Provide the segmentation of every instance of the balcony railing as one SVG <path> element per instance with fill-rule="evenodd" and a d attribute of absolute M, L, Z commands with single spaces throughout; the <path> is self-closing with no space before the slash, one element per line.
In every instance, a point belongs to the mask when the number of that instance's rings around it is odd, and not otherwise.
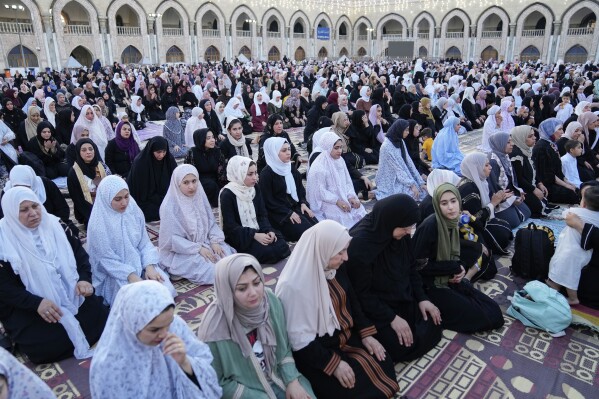
<path fill-rule="evenodd" d="M 364 41 L 368 40 L 368 35 L 358 35 L 357 38 L 358 41 Z"/>
<path fill-rule="evenodd" d="M 202 36 L 205 37 L 220 37 L 220 30 L 216 29 L 202 29 Z"/>
<path fill-rule="evenodd" d="M 543 37 L 545 34 L 545 29 L 529 29 L 525 30 L 522 30 L 522 32 L 521 36 L 524 37 Z"/>
<path fill-rule="evenodd" d="M 306 33 L 293 33 L 293 38 L 298 39 L 302 39 L 306 37 Z"/>
<path fill-rule="evenodd" d="M 385 40 L 395 40 L 402 39 L 402 34 L 400 33 L 396 34 L 386 34 L 382 35 L 382 39 Z"/>
<path fill-rule="evenodd" d="M 267 31 L 267 37 L 270 38 L 280 38 L 281 36 L 281 32 Z"/>
<path fill-rule="evenodd" d="M 429 39 L 429 33 L 427 32 L 425 33 L 418 33 L 418 38 L 421 39 Z"/>
<path fill-rule="evenodd" d="M 181 28 L 163 28 L 163 35 L 166 36 L 183 36 L 183 29 Z"/>
<path fill-rule="evenodd" d="M 482 31 L 482 38 L 501 38 L 502 32 L 503 31 Z"/>
<path fill-rule="evenodd" d="M 243 30 L 237 29 L 236 31 L 236 35 L 239 37 L 251 37 L 251 31 L 249 30 Z"/>
<path fill-rule="evenodd" d="M 69 24 L 64 26 L 64 34 L 69 35 L 90 35 L 92 34 L 91 27 L 90 25 L 73 24 Z"/>
<path fill-rule="evenodd" d="M 464 36 L 464 32 L 446 32 L 446 38 L 463 38 Z"/>
<path fill-rule="evenodd" d="M 7 33 L 22 34 L 26 34 L 28 35 L 33 34 L 33 25 L 30 23 L 3 22 L 0 22 L 0 34 Z"/>
<path fill-rule="evenodd" d="M 349 36 L 350 35 L 338 35 L 338 40 L 348 40 Z"/>
<path fill-rule="evenodd" d="M 594 28 L 590 27 L 582 27 L 580 28 L 569 28 L 567 32 L 568 36 L 592 35 L 594 32 Z"/>
<path fill-rule="evenodd" d="M 141 34 L 141 29 L 139 26 L 133 27 L 117 26 L 117 35 L 126 36 L 140 36 Z"/>

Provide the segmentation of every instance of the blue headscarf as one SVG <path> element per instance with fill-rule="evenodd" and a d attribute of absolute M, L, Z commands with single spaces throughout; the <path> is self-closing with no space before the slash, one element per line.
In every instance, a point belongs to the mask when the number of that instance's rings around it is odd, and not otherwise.
<path fill-rule="evenodd" d="M 539 128 L 539 134 L 541 139 L 546 140 L 552 143 L 556 142 L 555 141 L 552 136 L 559 127 L 563 127 L 563 123 L 556 118 L 549 118 L 540 123 Z"/>

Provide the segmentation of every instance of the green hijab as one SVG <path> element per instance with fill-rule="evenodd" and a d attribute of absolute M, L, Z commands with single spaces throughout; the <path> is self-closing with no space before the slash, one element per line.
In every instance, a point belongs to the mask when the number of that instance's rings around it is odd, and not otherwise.
<path fill-rule="evenodd" d="M 459 228 L 458 224 L 459 220 L 459 215 L 456 219 L 448 220 L 443 216 L 440 205 L 440 201 L 443 194 L 447 192 L 452 192 L 455 196 L 460 204 L 461 209 L 461 197 L 457 188 L 453 185 L 449 183 L 444 183 L 437 187 L 433 196 L 433 203 L 437 224 L 438 235 L 437 252 L 436 260 L 440 261 L 455 260 L 460 260 L 460 245 Z"/>

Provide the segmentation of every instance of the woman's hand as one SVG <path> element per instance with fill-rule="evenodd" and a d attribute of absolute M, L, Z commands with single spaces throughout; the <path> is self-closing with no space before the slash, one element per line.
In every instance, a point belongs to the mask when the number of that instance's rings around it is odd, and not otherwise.
<path fill-rule="evenodd" d="M 339 208 L 345 212 L 350 212 L 350 205 L 346 202 L 344 200 L 338 199 L 340 200 L 337 200 L 336 204 Z"/>
<path fill-rule="evenodd" d="M 372 356 L 373 354 L 377 360 L 381 361 L 385 360 L 386 356 L 385 350 L 383 346 L 379 341 L 374 338 L 370 336 L 362 339 L 362 342 L 364 346 Z"/>
<path fill-rule="evenodd" d="M 417 186 L 416 185 L 412 185 L 411 188 L 412 193 L 415 200 L 418 200 L 420 196 L 420 193 Z"/>
<path fill-rule="evenodd" d="M 220 258 L 221 258 L 225 257 L 225 253 L 220 244 L 218 243 L 211 243 L 211 247 L 213 252 Z"/>
<path fill-rule="evenodd" d="M 366 148 L 365 151 L 366 153 L 370 154 L 374 151 L 372 149 L 368 148 Z"/>
<path fill-rule="evenodd" d="M 261 244 L 265 246 L 266 246 L 273 242 L 271 237 L 268 234 L 264 233 L 255 233 L 254 238 L 257 241 Z"/>
<path fill-rule="evenodd" d="M 346 362 L 342 360 L 337 367 L 333 374 L 344 388 L 349 389 L 353 388 L 355 384 L 355 375 L 351 367 Z"/>
<path fill-rule="evenodd" d="M 209 249 L 205 247 L 202 246 L 199 251 L 199 254 L 207 260 L 213 263 L 217 262 L 216 261 L 216 257 L 214 253 Z"/>
<path fill-rule="evenodd" d="M 141 277 L 140 277 L 135 273 L 130 273 L 128 276 L 128 281 L 129 283 L 133 283 L 141 281 L 143 281 Z"/>
<path fill-rule="evenodd" d="M 352 208 L 357 209 L 359 209 L 361 205 L 360 201 L 355 197 L 353 197 L 349 199 L 349 202 Z"/>
<path fill-rule="evenodd" d="M 79 281 L 76 285 L 76 295 L 79 295 L 85 297 L 91 296 L 93 294 L 94 290 L 93 285 L 86 281 Z"/>
<path fill-rule="evenodd" d="M 504 190 L 500 190 L 492 195 L 491 200 L 490 202 L 496 207 L 502 202 L 506 199 L 506 193 Z"/>
<path fill-rule="evenodd" d="M 301 224 L 301 217 L 295 212 L 293 212 L 290 217 L 290 220 L 292 224 Z"/>
<path fill-rule="evenodd" d="M 297 379 L 288 384 L 286 388 L 286 399 L 311 399 L 310 395 L 304 389 Z"/>
<path fill-rule="evenodd" d="M 173 148 L 173 149 L 174 152 L 178 152 L 182 149 L 177 145 L 176 144 Z"/>
<path fill-rule="evenodd" d="M 304 214 L 311 218 L 314 218 L 314 214 L 311 210 L 307 205 L 303 203 L 300 207 L 302 214 Z"/>
<path fill-rule="evenodd" d="M 372 182 L 366 176 L 362 176 L 361 179 L 364 183 L 366 187 L 366 189 L 371 190 L 372 188 Z"/>
<path fill-rule="evenodd" d="M 542 200 L 544 198 L 544 194 L 539 188 L 535 188 L 533 192 L 534 195 L 540 200 Z"/>
<path fill-rule="evenodd" d="M 270 241 L 271 242 L 275 242 L 277 241 L 277 237 L 275 233 L 274 232 L 270 232 L 265 234 L 269 237 Z"/>
<path fill-rule="evenodd" d="M 396 316 L 390 325 L 397 335 L 400 345 L 404 346 L 409 347 L 413 344 L 413 337 L 411 329 L 407 321 L 400 317 Z"/>
<path fill-rule="evenodd" d="M 264 127 L 268 124 L 267 123 L 263 121 L 262 124 Z"/>
<path fill-rule="evenodd" d="M 37 310 L 38 314 L 42 317 L 42 319 L 48 323 L 55 323 L 59 322 L 63 314 L 60 308 L 52 301 L 48 299 L 43 298 Z"/>
<path fill-rule="evenodd" d="M 162 276 L 156 269 L 154 265 L 148 265 L 145 270 L 145 276 L 146 280 L 152 280 L 160 282 L 163 282 L 164 280 Z"/>
<path fill-rule="evenodd" d="M 453 275 L 452 279 L 449 280 L 450 284 L 451 283 L 457 284 L 461 282 L 461 281 L 465 275 L 465 270 L 463 266 L 459 266 L 461 267 L 461 272 Z"/>
<path fill-rule="evenodd" d="M 176 362 L 184 371 L 186 374 L 191 375 L 193 374 L 193 370 L 189 361 L 186 354 L 186 348 L 184 343 L 178 336 L 173 333 L 169 332 L 164 340 L 162 341 L 163 353 L 166 356 L 171 356 Z"/>
<path fill-rule="evenodd" d="M 546 198 L 548 195 L 548 191 L 546 187 L 545 187 L 543 183 L 539 183 L 537 186 L 543 193 L 544 197 Z"/>
<path fill-rule="evenodd" d="M 422 316 L 425 321 L 428 320 L 427 314 L 430 315 L 435 325 L 441 325 L 441 317 L 439 309 L 431 302 L 427 300 L 420 302 L 418 306 L 421 312 Z"/>

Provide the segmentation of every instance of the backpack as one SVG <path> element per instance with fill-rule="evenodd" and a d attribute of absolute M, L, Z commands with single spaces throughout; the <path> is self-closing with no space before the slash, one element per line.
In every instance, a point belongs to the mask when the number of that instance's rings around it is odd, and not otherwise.
<path fill-rule="evenodd" d="M 543 281 L 548 277 L 549 265 L 551 258 L 555 251 L 554 243 L 555 239 L 553 231 L 549 228 L 545 226 L 538 226 L 531 222 L 528 226 L 517 231 L 515 239 L 515 248 L 510 269 L 514 274 L 529 280 L 539 279 Z"/>
<path fill-rule="evenodd" d="M 566 298 L 554 289 L 538 281 L 531 281 L 525 285 L 523 289 L 515 292 L 514 296 L 511 300 L 511 306 L 507 309 L 507 314 L 521 321 L 525 326 L 537 328 L 546 331 L 556 338 L 565 335 L 564 330 L 572 323 L 572 314 L 570 306 Z"/>

